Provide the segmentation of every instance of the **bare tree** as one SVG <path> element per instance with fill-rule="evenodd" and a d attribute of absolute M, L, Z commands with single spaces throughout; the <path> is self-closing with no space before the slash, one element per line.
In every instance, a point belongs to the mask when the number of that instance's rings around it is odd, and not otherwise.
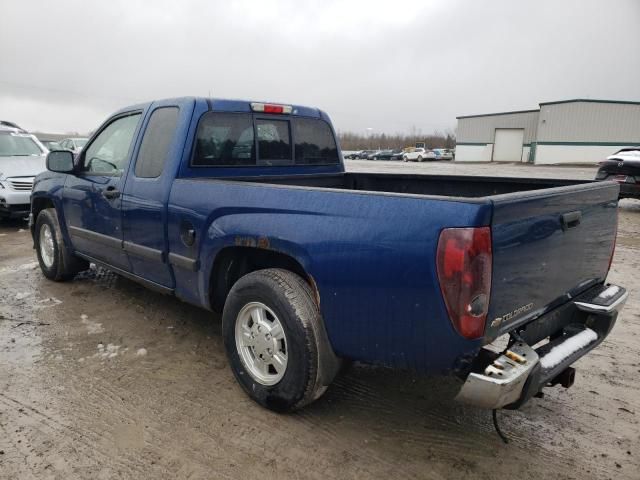
<path fill-rule="evenodd" d="M 428 148 L 451 148 L 455 147 L 455 134 L 453 131 L 441 132 L 434 132 L 430 134 L 422 134 L 420 130 L 414 126 L 412 126 L 409 134 L 396 133 L 398 134 L 375 133 L 369 132 L 365 133 L 361 133 L 338 131 L 338 136 L 342 150 L 394 149 L 399 148 L 413 147 L 418 142 L 425 142 Z"/>

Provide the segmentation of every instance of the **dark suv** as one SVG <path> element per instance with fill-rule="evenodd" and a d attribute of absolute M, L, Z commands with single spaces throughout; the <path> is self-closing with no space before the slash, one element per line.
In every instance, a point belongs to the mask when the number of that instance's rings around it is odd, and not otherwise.
<path fill-rule="evenodd" d="M 596 180 L 616 180 L 620 185 L 620 198 L 636 198 L 640 199 L 640 146 L 635 147 L 627 147 L 620 150 L 603 161 L 599 163 L 600 166 L 596 176 Z"/>

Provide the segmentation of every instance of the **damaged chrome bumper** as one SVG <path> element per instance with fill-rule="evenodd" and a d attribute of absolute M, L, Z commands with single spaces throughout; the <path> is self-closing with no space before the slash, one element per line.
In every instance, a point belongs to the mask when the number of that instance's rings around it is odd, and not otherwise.
<path fill-rule="evenodd" d="M 618 314 L 627 300 L 628 294 L 624 288 L 613 285 L 600 285 L 569 303 L 565 308 L 567 321 L 560 323 L 557 338 L 534 350 L 528 343 L 535 344 L 542 339 L 534 337 L 520 342 L 520 334 L 527 339 L 526 327 L 516 336 L 519 340 L 513 343 L 505 350 L 486 365 L 469 373 L 455 401 L 488 409 L 506 408 L 517 408 L 547 385 L 558 383 L 557 378 L 579 358 L 594 348 L 606 337 L 616 320 Z M 574 321 L 577 311 L 580 322 Z"/>
<path fill-rule="evenodd" d="M 539 363 L 539 358 L 536 352 L 529 346 L 523 343 L 516 343 L 486 367 L 483 373 L 470 373 L 456 398 L 458 402 L 477 406 L 482 408 L 495 409 L 514 403 L 520 398 L 525 384 L 532 370 Z"/>

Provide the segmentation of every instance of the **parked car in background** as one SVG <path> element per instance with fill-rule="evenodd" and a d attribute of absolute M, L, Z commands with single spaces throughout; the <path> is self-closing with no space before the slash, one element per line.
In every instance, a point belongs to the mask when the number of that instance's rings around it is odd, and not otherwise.
<path fill-rule="evenodd" d="M 21 131 L 25 133 L 29 133 L 27 131 L 23 129 L 13 122 L 2 120 L 0 120 L 0 127 L 6 127 Z"/>
<path fill-rule="evenodd" d="M 34 177 L 46 169 L 45 161 L 47 150 L 38 139 L 13 123 L 2 121 L 0 125 L 0 217 L 27 217 L 30 207 L 30 197 Z"/>
<path fill-rule="evenodd" d="M 360 151 L 355 151 L 343 150 L 341 152 L 344 160 L 345 159 L 353 159 L 359 152 Z"/>
<path fill-rule="evenodd" d="M 360 159 L 369 159 L 369 155 L 370 155 L 376 152 L 376 150 L 363 150 L 359 152 L 357 158 Z"/>
<path fill-rule="evenodd" d="M 636 198 L 640 199 L 640 146 L 636 147 L 627 147 L 619 150 L 605 160 L 599 163 L 599 168 L 596 176 L 596 180 L 614 180 L 620 184 L 619 198 Z"/>
<path fill-rule="evenodd" d="M 393 151 L 392 149 L 392 154 L 390 158 L 390 160 L 401 160 L 403 159 L 404 151 L 403 149 L 394 149 Z"/>
<path fill-rule="evenodd" d="M 385 149 L 377 152 L 373 155 L 373 160 L 390 160 L 392 155 L 394 151 L 390 149 Z"/>
<path fill-rule="evenodd" d="M 84 146 L 87 143 L 88 139 L 79 137 L 81 138 L 68 138 L 61 141 L 60 144 L 63 150 L 67 150 L 71 151 L 76 154 L 80 152 L 80 151 Z"/>
<path fill-rule="evenodd" d="M 56 150 L 63 150 L 63 149 L 59 142 L 55 140 L 52 140 L 40 139 L 40 141 L 47 149 L 51 151 Z"/>
<path fill-rule="evenodd" d="M 436 156 L 434 152 L 423 148 L 413 148 L 403 154 L 403 159 L 405 162 L 410 161 L 414 161 L 421 162 L 427 160 L 436 160 Z"/>
<path fill-rule="evenodd" d="M 450 150 L 446 149 L 442 149 L 438 148 L 439 149 L 434 149 L 432 150 L 436 156 L 437 161 L 438 160 L 452 160 L 453 156 Z"/>
<path fill-rule="evenodd" d="M 605 283 L 615 247 L 618 186 L 612 182 L 345 172 L 329 116 L 318 108 L 201 98 L 181 98 L 132 106 L 115 113 L 99 129 L 77 157 L 66 151 L 48 153 L 47 171 L 37 176 L 32 195 L 30 228 L 41 273 L 51 281 L 69 280 L 94 262 L 149 287 L 206 309 L 222 311 L 222 336 L 230 368 L 245 392 L 260 405 L 279 412 L 298 409 L 320 397 L 340 370 L 342 358 L 431 374 L 455 375 L 464 382 L 457 400 L 488 409 L 518 408 L 548 385 L 571 386 L 575 374 L 571 365 L 607 338 L 628 295 L 623 287 Z M 491 352 L 483 347 L 508 334 L 511 341 Z"/>

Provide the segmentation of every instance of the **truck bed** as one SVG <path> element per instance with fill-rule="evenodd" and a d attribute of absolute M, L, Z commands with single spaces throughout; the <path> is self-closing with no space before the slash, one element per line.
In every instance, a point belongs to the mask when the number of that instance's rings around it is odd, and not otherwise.
<path fill-rule="evenodd" d="M 426 175 L 407 175 L 349 172 L 345 174 L 273 176 L 223 178 L 200 177 L 177 180 L 172 194 L 179 211 L 197 196 L 200 215 L 213 211 L 209 218 L 216 226 L 207 234 L 214 237 L 230 230 L 231 215 L 251 215 L 247 232 L 258 231 L 279 249 L 286 250 L 283 239 L 309 248 L 309 256 L 326 258 L 328 244 L 331 256 L 341 261 L 326 269 L 326 282 L 333 282 L 333 271 L 345 262 L 354 266 L 354 273 L 370 272 L 365 281 L 388 293 L 388 274 L 393 277 L 398 299 L 417 287 L 418 292 L 439 293 L 433 266 L 439 233 L 445 227 L 491 226 L 493 254 L 493 277 L 489 311 L 483 343 L 543 315 L 606 278 L 614 240 L 618 187 L 615 183 L 573 180 Z M 342 316 L 331 311 L 335 290 L 331 289 L 330 300 L 323 300 L 330 335 L 343 327 L 333 319 Z M 215 209 L 221 198 L 238 205 L 233 212 Z M 350 315 L 351 324 L 358 324 L 364 309 Z M 356 262 L 352 258 L 353 251 L 369 252 Z M 373 303 L 368 293 L 362 291 L 360 301 Z M 427 300 L 428 310 L 433 309 L 437 296 Z M 398 319 L 403 315 L 395 310 L 388 315 Z M 362 357 L 380 352 L 367 352 L 360 346 Z M 383 363 L 395 364 L 399 358 L 387 359 Z M 382 268 L 382 259 L 390 259 L 390 264 Z M 428 268 L 416 276 L 414 269 Z M 385 330 L 376 341 L 390 334 Z M 342 350 L 351 354 L 353 345 Z M 377 310 L 389 304 L 382 301 Z M 404 337 L 401 343 L 406 348 L 407 341 Z M 431 329 L 427 335 L 436 337 Z M 354 284 L 364 282 L 360 277 Z"/>
<path fill-rule="evenodd" d="M 348 172 L 341 174 L 317 175 L 266 176 L 254 177 L 236 177 L 234 180 L 295 186 L 340 189 L 386 193 L 395 193 L 411 195 L 444 196 L 450 197 L 479 198 L 495 195 L 590 183 L 590 181 L 581 180 L 491 177 L 477 176 L 430 175 L 414 174 L 395 174 Z"/>

